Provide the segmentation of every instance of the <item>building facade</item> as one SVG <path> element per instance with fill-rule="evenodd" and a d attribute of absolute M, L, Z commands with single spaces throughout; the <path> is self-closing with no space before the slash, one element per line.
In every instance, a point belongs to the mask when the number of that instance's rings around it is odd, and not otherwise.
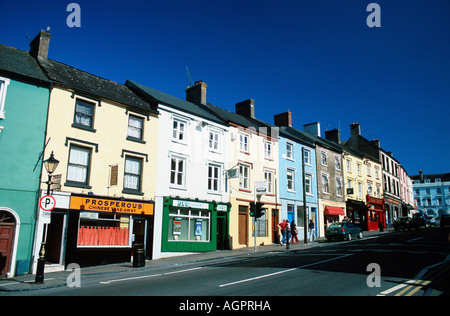
<path fill-rule="evenodd" d="M 445 214 L 450 214 L 450 173 L 434 174 L 423 174 L 422 170 L 420 170 L 418 175 L 412 176 L 414 197 L 414 211 L 422 213 L 428 216 L 432 216 L 436 219 L 439 219 L 440 215 Z"/>
<path fill-rule="evenodd" d="M 332 223 L 342 220 L 345 215 L 345 203 L 344 182 L 342 162 L 342 148 L 334 142 L 321 137 L 320 122 L 304 125 L 304 131 L 315 137 L 315 143 L 317 174 L 317 184 L 319 211 L 318 222 L 316 225 L 319 230 L 319 236 L 324 236 L 326 228 Z"/>
<path fill-rule="evenodd" d="M 206 102 L 206 83 L 200 82 L 186 90 L 187 100 L 182 100 L 129 80 L 126 85 L 149 102 L 157 107 L 159 114 L 157 169 L 156 176 L 157 180 L 155 203 L 155 223 L 153 259 L 189 252 L 199 252 L 229 249 L 229 207 L 224 172 L 228 166 L 228 140 L 229 136 L 227 124 L 205 109 L 201 104 Z"/>
<path fill-rule="evenodd" d="M 46 270 L 64 269 L 69 263 L 76 263 L 83 266 L 129 261 L 131 257 L 133 244 L 144 244 L 146 256 L 151 258 L 155 190 L 156 182 L 156 163 L 158 112 L 125 86 L 66 65 L 48 58 L 46 54 L 38 57 L 38 62 L 52 83 L 47 125 L 46 146 L 43 156 L 45 160 L 52 154 L 60 162 L 51 179 L 50 193 L 46 184 L 41 184 L 40 196 L 51 193 L 56 201 L 56 207 L 51 213 L 41 211 L 37 205 L 38 218 L 33 253 L 35 268 L 41 247 L 41 242 L 45 242 Z M 47 181 L 48 176 L 46 171 L 43 167 L 41 183 Z"/>
<path fill-rule="evenodd" d="M 277 224 L 280 219 L 278 194 L 278 179 L 279 175 L 278 164 L 279 147 L 278 142 L 278 128 L 268 123 L 255 119 L 254 101 L 250 99 L 236 104 L 236 114 L 208 103 L 206 105 L 211 111 L 230 126 L 228 142 L 229 162 L 228 169 L 237 169 L 239 177 L 227 179 L 230 190 L 229 200 L 231 204 L 230 219 L 230 244 L 233 249 L 255 245 L 255 233 L 256 235 L 256 244 L 270 244 L 278 241 L 278 229 Z M 250 215 L 250 202 L 255 202 L 258 198 L 264 205 L 265 214 L 253 223 L 253 219 Z M 256 184 L 261 181 L 267 181 L 267 193 L 258 197 L 256 190 Z"/>
<path fill-rule="evenodd" d="M 315 223 L 313 235 L 318 237 L 320 225 L 317 225 L 319 221 L 316 164 L 316 155 L 314 138 L 304 132 L 292 127 L 292 116 L 291 112 L 285 112 L 274 116 L 275 125 L 280 127 L 279 148 L 279 180 L 281 212 L 281 220 L 288 219 L 291 224 L 294 220 L 297 227 L 299 241 L 305 238 L 305 229 L 308 234 L 308 224 L 310 219 Z M 306 219 L 304 214 L 305 206 L 306 208 Z"/>
<path fill-rule="evenodd" d="M 45 129 L 46 125 L 50 83 L 38 65 L 35 58 L 27 52 L 2 45 L 0 46 L 0 211 L 0 277 L 12 277 L 18 274 L 26 274 L 30 272 L 30 264 L 32 260 L 33 235 L 34 234 L 41 168 L 41 162 L 40 158 L 45 144 Z M 31 54 L 35 54 L 36 50 L 32 50 Z"/>

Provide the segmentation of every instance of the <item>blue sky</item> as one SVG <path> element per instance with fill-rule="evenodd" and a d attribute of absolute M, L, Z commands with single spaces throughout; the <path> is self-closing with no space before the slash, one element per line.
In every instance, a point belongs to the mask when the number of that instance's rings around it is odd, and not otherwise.
<path fill-rule="evenodd" d="M 0 43 L 25 50 L 29 48 L 29 39 L 33 39 L 40 30 L 51 26 L 50 58 L 119 83 L 130 79 L 183 99 L 189 82 L 185 71 L 188 65 L 193 81 L 202 80 L 208 84 L 207 101 L 232 111 L 235 103 L 251 98 L 255 100 L 255 110 L 257 118 L 273 123 L 273 115 L 290 110 L 293 114 L 293 126 L 302 129 L 304 124 L 320 121 L 323 135 L 326 129 L 341 128 L 341 140 L 349 139 L 349 124 L 360 122 L 363 136 L 370 140 L 378 138 L 386 151 L 392 151 L 410 175 L 418 174 L 420 167 L 427 173 L 450 172 L 449 120 L 450 114 L 450 0 L 388 0 L 384 1 L 346 0 L 335 1 L 327 0 L 225 0 L 106 1 L 102 0 L 75 1 L 71 0 L 41 1 L 0 0 Z M 69 28 L 65 22 L 69 14 L 66 9 L 71 2 L 79 3 L 81 10 L 81 27 Z M 381 11 L 381 28 L 367 27 L 367 5 L 372 2 L 379 4 Z"/>

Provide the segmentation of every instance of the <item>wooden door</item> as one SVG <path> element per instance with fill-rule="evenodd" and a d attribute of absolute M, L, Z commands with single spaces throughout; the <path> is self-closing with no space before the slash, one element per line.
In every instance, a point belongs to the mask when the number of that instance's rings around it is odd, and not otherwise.
<path fill-rule="evenodd" d="M 0 277 L 5 277 L 9 271 L 11 264 L 11 260 L 13 248 L 13 244 L 15 229 L 15 224 L 9 223 L 0 223 Z"/>
<path fill-rule="evenodd" d="M 239 244 L 243 245 L 244 244 L 248 245 L 248 208 L 245 206 L 239 206 L 239 239 L 238 237 Z"/>

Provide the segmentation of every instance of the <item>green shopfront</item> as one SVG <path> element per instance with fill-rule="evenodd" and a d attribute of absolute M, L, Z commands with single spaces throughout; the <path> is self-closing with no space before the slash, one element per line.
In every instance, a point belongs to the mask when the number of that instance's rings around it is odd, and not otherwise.
<path fill-rule="evenodd" d="M 229 231 L 228 227 L 229 217 L 229 213 L 231 206 L 229 203 L 222 203 L 174 198 L 165 196 L 163 206 L 162 235 L 161 252 L 205 252 L 229 249 Z"/>

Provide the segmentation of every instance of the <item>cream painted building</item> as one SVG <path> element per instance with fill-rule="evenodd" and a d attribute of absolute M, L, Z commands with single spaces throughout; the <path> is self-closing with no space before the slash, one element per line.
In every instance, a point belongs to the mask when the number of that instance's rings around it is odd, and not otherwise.
<path fill-rule="evenodd" d="M 103 263 L 130 261 L 133 245 L 137 243 L 144 245 L 147 258 L 151 256 L 154 204 L 156 181 L 156 172 L 158 112 L 125 86 L 93 75 L 47 58 L 41 57 L 39 63 L 53 84 L 50 96 L 46 137 L 46 146 L 41 159 L 46 160 L 52 155 L 60 162 L 52 177 L 51 193 L 57 202 L 52 212 L 45 212 L 39 209 L 39 218 L 35 235 L 34 262 L 38 259 L 42 240 L 46 241 L 45 247 L 47 264 L 46 270 L 53 268 L 60 269 L 70 263 L 76 263 L 83 266 Z M 47 194 L 48 173 L 43 167 L 42 174 L 41 196 Z"/>
<path fill-rule="evenodd" d="M 273 244 L 279 220 L 278 174 L 278 128 L 254 117 L 254 100 L 248 100 L 236 104 L 236 114 L 210 104 L 207 105 L 212 112 L 230 125 L 228 144 L 229 152 L 229 162 L 228 169 L 237 169 L 239 173 L 239 178 L 228 179 L 229 199 L 231 204 L 230 219 L 230 227 L 231 247 L 234 249 L 243 247 L 254 246 L 255 242 L 254 226 L 257 238 L 256 245 Z M 249 210 L 250 202 L 255 202 L 255 197 L 262 202 L 265 213 L 262 217 L 258 218 L 255 226 Z M 260 181 L 268 181 L 267 193 L 258 197 L 255 191 L 255 184 Z"/>

